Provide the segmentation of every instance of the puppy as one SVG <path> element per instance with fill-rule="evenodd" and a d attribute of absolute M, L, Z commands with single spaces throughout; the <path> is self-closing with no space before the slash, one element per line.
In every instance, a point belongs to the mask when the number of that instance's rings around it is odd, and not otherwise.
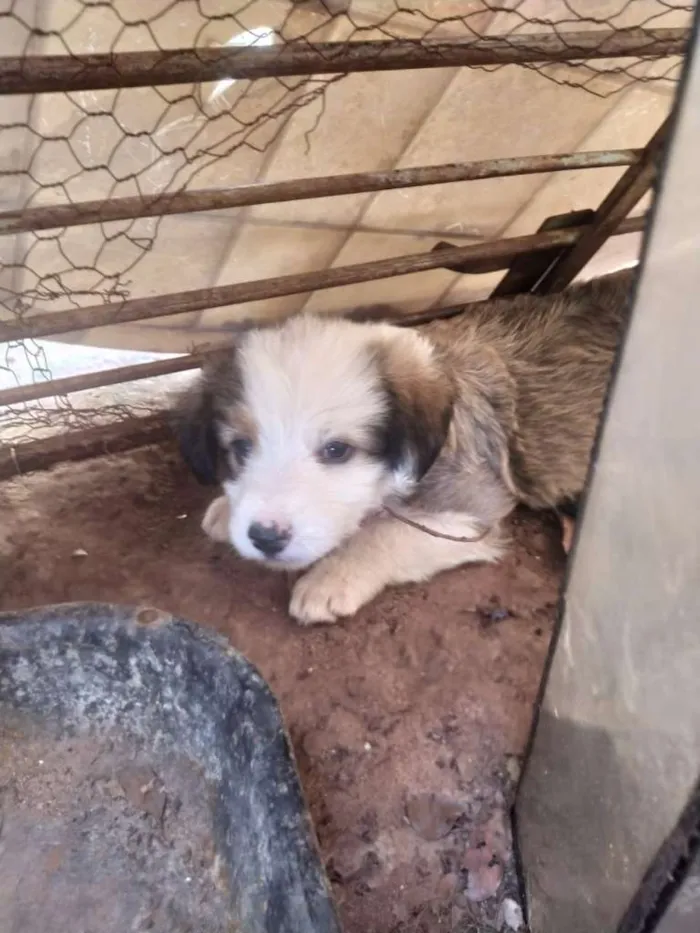
<path fill-rule="evenodd" d="M 472 561 L 495 561 L 505 548 L 499 525 L 519 502 L 534 508 L 555 508 L 575 501 L 582 489 L 615 354 L 627 316 L 632 273 L 624 272 L 579 286 L 553 297 L 524 296 L 485 303 L 459 316 L 413 329 L 303 314 L 275 327 L 251 330 L 211 363 L 178 407 L 176 423 L 182 453 L 201 483 L 221 483 L 225 494 L 211 503 L 202 524 L 210 538 L 232 544 L 241 556 L 284 570 L 308 569 L 293 588 L 289 612 L 301 623 L 331 622 L 353 614 L 388 585 L 427 580 L 439 572 Z"/>

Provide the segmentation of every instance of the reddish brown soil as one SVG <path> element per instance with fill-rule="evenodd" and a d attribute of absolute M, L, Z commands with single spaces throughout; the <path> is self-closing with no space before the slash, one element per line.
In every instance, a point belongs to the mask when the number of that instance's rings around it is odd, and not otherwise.
<path fill-rule="evenodd" d="M 558 523 L 549 516 L 518 515 L 513 522 L 514 548 L 499 567 L 470 567 L 443 575 L 429 584 L 388 591 L 351 621 L 332 627 L 300 629 L 286 615 L 287 578 L 239 561 L 231 552 L 206 540 L 198 524 L 212 492 L 196 487 L 170 449 L 147 449 L 128 455 L 72 465 L 0 486 L 0 608 L 6 610 L 57 602 L 90 600 L 152 605 L 219 630 L 259 668 L 278 696 L 297 753 L 300 771 L 346 933 L 386 933 L 397 930 L 482 930 L 500 926 L 501 899 L 514 891 L 508 832 L 502 826 L 529 728 L 555 612 L 563 561 Z"/>

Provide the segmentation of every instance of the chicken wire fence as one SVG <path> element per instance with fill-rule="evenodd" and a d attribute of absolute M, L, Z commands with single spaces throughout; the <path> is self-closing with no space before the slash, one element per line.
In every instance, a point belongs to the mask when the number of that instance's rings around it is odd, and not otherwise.
<path fill-rule="evenodd" d="M 173 215 L 487 178 L 608 166 L 637 171 L 641 153 L 630 150 L 507 158 L 486 161 L 232 185 L 230 179 L 258 180 L 245 175 L 252 158 L 259 176 L 294 116 L 307 110 L 306 147 L 326 117 L 325 105 L 332 86 L 362 72 L 408 70 L 464 67 L 489 72 L 511 67 L 535 71 L 541 79 L 603 100 L 646 84 L 673 91 L 679 75 L 694 4 L 673 0 L 283 0 L 62 0 L 5 0 L 0 16 L 0 154 L 3 183 L 0 214 L 0 476 L 8 476 L 88 450 L 114 449 L 159 435 L 164 427 L 157 414 L 167 401 L 157 378 L 197 368 L 206 354 L 206 342 L 193 330 L 191 356 L 155 360 L 147 357 L 105 373 L 104 357 L 83 347 L 64 354 L 57 372 L 46 338 L 78 342 L 94 328 L 181 315 L 204 309 L 258 302 L 246 318 L 264 316 L 266 299 L 441 267 L 434 252 L 222 286 L 174 291 L 169 287 L 168 264 L 188 265 L 188 247 L 162 257 L 159 291 L 139 283 L 139 267 L 159 250 L 163 219 Z M 576 249 L 576 231 L 467 246 L 444 255 L 444 267 L 464 269 L 459 260 L 490 262 L 549 247 Z M 640 229 L 620 215 L 621 229 Z"/>

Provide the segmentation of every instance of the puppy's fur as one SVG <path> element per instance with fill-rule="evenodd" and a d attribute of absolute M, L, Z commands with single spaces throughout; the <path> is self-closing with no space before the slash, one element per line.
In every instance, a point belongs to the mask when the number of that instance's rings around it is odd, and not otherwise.
<path fill-rule="evenodd" d="M 519 501 L 535 508 L 557 507 L 575 501 L 582 489 L 614 356 L 627 316 L 632 272 L 624 272 L 573 288 L 555 297 L 524 296 L 485 303 L 469 313 L 414 329 L 303 315 L 274 328 L 253 330 L 211 364 L 178 409 L 177 425 L 182 452 L 201 482 L 223 484 L 225 495 L 213 501 L 202 524 L 211 538 L 232 543 L 242 556 L 285 569 L 311 568 L 295 584 L 289 610 L 301 623 L 328 622 L 352 614 L 388 585 L 428 579 L 440 571 L 471 561 L 492 561 L 503 552 L 499 525 Z M 254 525 L 279 532 L 278 553 L 265 557 L 249 533 Z M 442 534 L 479 539 L 461 544 L 406 525 L 392 511 Z"/>

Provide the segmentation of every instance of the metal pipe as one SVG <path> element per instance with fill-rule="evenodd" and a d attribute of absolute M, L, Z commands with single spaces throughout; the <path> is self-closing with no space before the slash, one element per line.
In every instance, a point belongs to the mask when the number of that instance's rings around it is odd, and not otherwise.
<path fill-rule="evenodd" d="M 116 368 L 0 390 L 0 407 L 5 407 L 112 385 L 128 383 L 199 368 L 211 357 L 224 348 L 225 344 L 214 346 L 207 344 L 195 348 L 191 353 L 168 359 Z M 341 316 L 358 321 L 383 321 L 399 326 L 413 326 L 459 315 L 479 306 L 482 302 L 478 301 L 417 312 L 401 312 L 388 306 L 379 313 L 376 307 L 369 309 L 358 308 Z M 635 217 L 632 222 L 627 222 L 619 233 L 625 233 L 642 228 Z"/>
<path fill-rule="evenodd" d="M 10 406 L 57 396 L 63 396 L 83 391 L 132 382 L 198 368 L 209 355 L 201 348 L 195 352 L 163 360 L 114 368 L 30 384 L 17 386 L 0 390 L 0 407 Z"/>
<path fill-rule="evenodd" d="M 565 154 L 541 155 L 470 162 L 289 180 L 224 189 L 220 188 L 147 195 L 72 204 L 39 206 L 0 213 L 0 235 L 166 215 L 228 209 L 265 204 L 493 178 L 603 167 L 625 167 L 635 164 L 642 150 L 622 149 Z"/>
<path fill-rule="evenodd" d="M 111 303 L 26 316 L 13 321 L 0 321 L 0 342 L 45 337 L 63 333 L 119 324 L 310 292 L 439 268 L 469 260 L 515 257 L 529 252 L 571 245 L 586 231 L 588 227 L 578 227 L 404 256 L 311 272 L 188 291 L 149 298 L 130 299 L 120 303 Z M 644 217 L 627 219 L 618 225 L 617 233 L 636 232 L 644 228 Z M 238 326 L 249 326 L 251 322 L 247 321 Z"/>
<path fill-rule="evenodd" d="M 563 33 L 517 34 L 451 41 L 431 40 L 406 40 L 312 43 L 298 42 L 268 47 L 183 49 L 93 54 L 7 57 L 0 59 L 0 94 L 31 94 L 209 82 L 229 78 L 237 79 L 313 75 L 324 75 L 409 69 L 491 66 L 505 64 L 551 63 L 614 58 L 658 58 L 684 54 L 689 38 L 689 30 L 676 28 L 640 29 L 596 30 Z"/>

